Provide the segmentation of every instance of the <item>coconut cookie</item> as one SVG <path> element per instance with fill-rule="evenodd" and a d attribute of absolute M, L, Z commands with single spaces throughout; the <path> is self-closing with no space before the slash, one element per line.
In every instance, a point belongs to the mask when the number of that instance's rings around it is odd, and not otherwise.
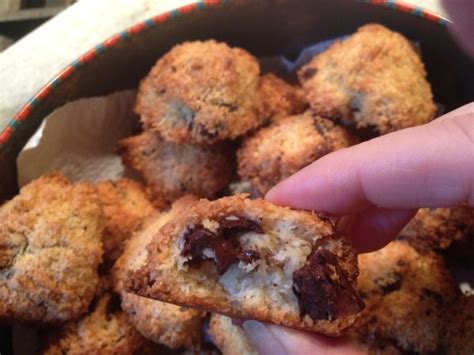
<path fill-rule="evenodd" d="M 260 87 L 260 92 L 261 94 L 266 116 L 271 118 L 272 121 L 276 120 L 280 118 L 303 113 L 308 106 L 304 97 L 302 88 L 288 83 L 282 79 L 271 73 L 261 76 Z"/>
<path fill-rule="evenodd" d="M 125 276 L 126 270 L 135 270 L 142 266 L 146 259 L 146 246 L 158 230 L 178 213 L 185 211 L 188 205 L 197 198 L 186 196 L 175 202 L 171 210 L 155 217 L 153 220 L 149 222 L 142 232 L 135 235 L 129 241 L 122 256 L 118 260 L 114 268 L 114 278 L 115 288 L 122 298 L 122 308 L 128 316 L 130 321 L 142 335 L 153 341 L 174 349 L 185 347 L 189 349 L 198 349 L 201 344 L 201 331 L 204 313 L 201 311 L 145 298 L 123 291 L 123 280 Z"/>
<path fill-rule="evenodd" d="M 336 42 L 327 50 L 317 55 L 297 73 L 310 106 L 315 113 L 324 117 L 350 122 L 359 128 L 366 127 L 374 127 L 382 134 L 426 123 L 433 119 L 436 110 L 430 85 L 427 80 L 424 66 L 414 47 L 405 37 L 378 24 L 371 24 L 360 27 L 349 39 Z"/>
<path fill-rule="evenodd" d="M 366 305 L 359 322 L 352 328 L 366 343 L 385 344 L 405 352 L 409 351 L 423 353 L 435 352 L 439 347 L 444 325 L 443 310 L 455 301 L 458 294 L 458 289 L 446 268 L 441 257 L 433 253 L 421 254 L 408 244 L 402 241 L 394 241 L 382 249 L 372 253 L 359 255 L 359 262 L 360 274 L 358 280 L 358 290 Z"/>
<path fill-rule="evenodd" d="M 104 250 L 103 262 L 108 265 L 112 264 L 122 253 L 126 240 L 130 238 L 133 232 L 137 230 L 145 219 L 152 215 L 155 211 L 150 201 L 147 199 L 144 188 L 137 182 L 127 179 L 121 179 L 114 181 L 102 181 L 97 183 L 96 186 L 100 202 L 102 206 L 105 219 L 105 227 L 102 241 Z"/>
<path fill-rule="evenodd" d="M 120 301 L 115 298 L 117 296 L 107 293 L 99 299 L 92 312 L 80 320 L 66 324 L 62 329 L 58 330 L 50 329 L 47 335 L 47 344 L 44 348 L 43 354 L 47 355 L 78 354 L 152 354 L 157 350 L 157 346 L 143 337 L 132 325 L 129 321 L 126 314 L 120 310 Z"/>
<path fill-rule="evenodd" d="M 209 40 L 183 43 L 174 47 L 157 62 L 148 75 L 141 83 L 137 99 L 136 112 L 140 114 L 142 123 L 146 129 L 160 134 L 167 140 L 179 143 L 189 142 L 209 144 L 224 139 L 233 139 L 260 125 L 265 118 L 259 94 L 259 65 L 256 59 L 243 49 L 230 47 L 224 43 Z"/>
<path fill-rule="evenodd" d="M 444 334 L 443 345 L 446 354 L 451 355 L 471 355 L 474 351 L 474 295 L 469 296 L 461 296 L 457 302 L 450 308 L 443 315 L 446 326 L 446 330 Z"/>
<path fill-rule="evenodd" d="M 104 220 L 101 207 L 95 188 L 87 183 L 71 184 L 61 173 L 52 173 L 36 180 L 21 189 L 20 194 L 0 207 L 0 320 L 39 323 L 50 323 L 63 322 L 77 317 L 86 312 L 95 294 L 99 279 L 97 269 L 101 260 L 102 250 L 101 241 Z"/>
<path fill-rule="evenodd" d="M 201 308 L 233 317 L 258 320 L 333 335 L 339 334 L 352 323 L 363 306 L 354 288 L 358 272 L 354 252 L 346 238 L 336 232 L 334 226 L 328 221 L 309 213 L 290 210 L 261 200 L 250 200 L 244 195 L 235 195 L 214 201 L 202 200 L 194 203 L 183 213 L 173 218 L 160 230 L 156 230 L 153 239 L 147 246 L 148 256 L 143 266 L 127 273 L 126 289 L 139 295 L 178 304 Z"/>
<path fill-rule="evenodd" d="M 257 352 L 251 343 L 247 339 L 245 334 L 241 328 L 233 324 L 231 318 L 215 313 L 211 317 L 209 325 L 209 332 L 216 347 L 221 351 L 223 355 L 257 355 Z"/>
<path fill-rule="evenodd" d="M 453 241 L 462 239 L 465 235 L 474 234 L 474 208 L 470 208 L 466 206 L 452 208 L 437 208 L 433 209 L 425 208 L 419 210 L 415 216 L 405 228 L 399 234 L 398 239 L 405 240 L 417 249 L 421 251 L 436 249 L 445 249 L 449 247 Z"/>
<path fill-rule="evenodd" d="M 178 198 L 187 194 L 194 194 L 198 196 L 213 198 L 220 191 L 227 187 L 233 176 L 234 170 L 234 161 L 229 157 L 231 150 L 227 144 L 219 144 L 212 146 L 196 146 L 188 144 L 178 144 L 167 142 L 157 135 L 149 132 L 145 132 L 139 135 L 127 138 L 121 141 L 120 154 L 125 165 L 141 174 L 147 186 L 147 191 L 155 206 L 159 208 L 168 205 Z"/>
<path fill-rule="evenodd" d="M 315 116 L 308 111 L 304 114 L 282 118 L 268 126 L 257 131 L 255 135 L 245 139 L 237 153 L 238 161 L 238 172 L 242 179 L 251 181 L 254 188 L 262 195 L 279 182 L 295 173 L 312 162 L 329 153 L 352 144 L 354 140 L 344 128 L 334 124 L 329 120 Z"/>

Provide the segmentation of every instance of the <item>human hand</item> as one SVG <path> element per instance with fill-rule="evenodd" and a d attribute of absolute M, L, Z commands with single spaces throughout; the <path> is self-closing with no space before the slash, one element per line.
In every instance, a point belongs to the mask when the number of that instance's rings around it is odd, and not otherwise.
<path fill-rule="evenodd" d="M 474 206 L 474 102 L 456 110 L 428 124 L 395 132 L 349 148 L 337 151 L 318 160 L 276 186 L 267 194 L 266 199 L 275 203 L 292 207 L 328 213 L 339 216 L 346 216 L 348 232 L 356 249 L 360 252 L 376 250 L 389 242 L 413 216 L 419 207 L 448 207 L 463 203 Z M 313 354 L 317 353 L 352 354 L 359 352 L 351 344 L 342 340 L 261 323 L 254 321 L 243 322 L 244 330 L 260 354 Z"/>

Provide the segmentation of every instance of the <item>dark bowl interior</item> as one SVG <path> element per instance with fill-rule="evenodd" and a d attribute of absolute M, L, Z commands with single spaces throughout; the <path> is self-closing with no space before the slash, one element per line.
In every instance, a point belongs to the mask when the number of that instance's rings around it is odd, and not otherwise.
<path fill-rule="evenodd" d="M 412 14 L 362 2 L 345 0 L 241 0 L 233 0 L 218 5 L 199 8 L 176 16 L 120 41 L 115 45 L 105 50 L 56 87 L 48 96 L 34 107 L 26 120 L 19 125 L 5 145 L 0 146 L 0 201 L 10 198 L 18 191 L 16 180 L 16 156 L 47 114 L 69 101 L 80 98 L 106 94 L 126 88 L 134 88 L 158 58 L 176 44 L 186 40 L 214 38 L 246 49 L 257 56 L 269 56 L 282 53 L 291 58 L 297 55 L 303 47 L 313 43 L 353 32 L 361 25 L 372 22 L 381 23 L 419 43 L 428 74 L 428 78 L 432 85 L 436 101 L 450 110 L 474 100 L 474 63 L 460 48 L 451 37 L 445 25 Z M 7 342 L 7 329 L 0 338 L 0 353 L 5 354 L 12 349 Z"/>

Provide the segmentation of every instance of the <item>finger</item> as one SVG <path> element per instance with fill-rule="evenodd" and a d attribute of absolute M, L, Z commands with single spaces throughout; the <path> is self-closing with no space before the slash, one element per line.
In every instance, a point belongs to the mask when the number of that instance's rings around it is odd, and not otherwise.
<path fill-rule="evenodd" d="M 297 208 L 308 209 L 340 215 L 357 213 L 371 206 L 390 209 L 413 209 L 423 207 L 448 207 L 464 202 L 474 205 L 474 104 L 470 104 L 461 110 L 448 115 L 449 119 L 436 120 L 429 124 L 395 132 L 349 148 L 337 151 L 318 160 L 294 175 L 280 183 L 267 194 L 266 198 L 272 202 Z"/>
<path fill-rule="evenodd" d="M 372 207 L 358 214 L 351 216 L 351 220 L 347 228 L 348 233 L 351 238 L 354 248 L 360 253 L 364 253 L 374 251 L 380 249 L 391 241 L 415 215 L 416 210 L 391 210 Z"/>
<path fill-rule="evenodd" d="M 321 335 L 295 330 L 274 325 L 265 324 L 255 321 L 247 321 L 243 323 L 243 328 L 248 338 L 255 347 L 257 351 L 260 355 L 275 354 L 279 355 L 290 354 L 362 354 L 347 342 L 341 339 L 331 338 Z"/>
<path fill-rule="evenodd" d="M 472 39 L 474 36 L 474 28 L 472 25 L 472 15 L 474 12 L 474 2 L 471 0 L 443 0 L 442 4 L 446 11 L 447 11 L 452 22 L 451 26 L 454 32 L 465 49 L 468 50 L 471 55 L 474 56 L 474 45 Z"/>

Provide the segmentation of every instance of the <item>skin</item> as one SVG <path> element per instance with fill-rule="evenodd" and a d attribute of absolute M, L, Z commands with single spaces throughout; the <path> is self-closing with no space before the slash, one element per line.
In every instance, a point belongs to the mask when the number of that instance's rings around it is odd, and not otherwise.
<path fill-rule="evenodd" d="M 419 207 L 452 207 L 464 202 L 474 208 L 474 103 L 470 103 L 428 124 L 395 132 L 349 148 L 337 151 L 318 160 L 277 185 L 267 193 L 266 199 L 274 203 L 292 207 L 329 213 L 343 217 L 343 223 L 353 241 L 355 248 L 360 252 L 374 251 L 389 243 L 414 215 Z M 357 354 L 361 352 L 342 339 L 334 339 L 249 320 L 241 325 L 260 354 Z M 452 31 L 468 53 L 474 54 L 473 31 L 468 14 L 472 13 L 474 6 L 471 0 L 444 0 L 443 4 L 453 22 Z"/>

